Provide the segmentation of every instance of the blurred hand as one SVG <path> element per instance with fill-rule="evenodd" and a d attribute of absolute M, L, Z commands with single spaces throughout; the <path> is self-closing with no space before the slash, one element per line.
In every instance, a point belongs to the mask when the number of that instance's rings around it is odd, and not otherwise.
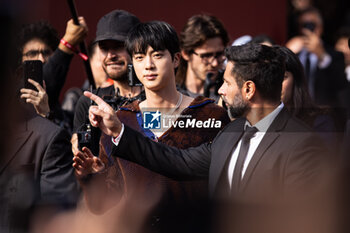
<path fill-rule="evenodd" d="M 297 36 L 292 38 L 285 44 L 287 45 L 284 45 L 296 54 L 298 53 L 303 49 L 304 45 L 304 41 L 303 37 L 299 36 Z"/>
<path fill-rule="evenodd" d="M 322 60 L 325 54 L 325 50 L 321 39 L 317 34 L 307 29 L 303 29 L 302 32 L 304 34 L 303 38 L 304 46 L 310 53 L 313 53 L 317 55 L 318 59 Z"/>
<path fill-rule="evenodd" d="M 102 171 L 106 168 L 105 167 L 104 163 L 97 157 L 93 156 L 92 152 L 87 148 L 83 147 L 82 151 L 83 152 L 79 151 L 74 155 L 73 162 L 73 166 L 75 169 L 76 176 L 81 179 L 82 178 L 86 177 L 87 175 L 97 173 Z"/>
<path fill-rule="evenodd" d="M 85 37 L 87 36 L 88 30 L 86 23 L 83 17 L 80 17 L 78 18 L 80 25 L 75 25 L 72 18 L 67 23 L 65 34 L 63 37 L 64 41 L 65 40 L 72 45 L 75 46 L 77 45 L 84 40 Z M 70 49 L 60 43 L 59 46 L 60 49 L 65 52 L 69 53 L 73 53 Z"/>
<path fill-rule="evenodd" d="M 100 127 L 101 131 L 110 136 L 117 137 L 121 131 L 122 125 L 115 112 L 111 106 L 109 105 L 101 98 L 96 95 L 95 95 L 90 92 L 86 91 L 85 90 L 84 95 L 94 101 L 97 105 L 98 106 L 94 105 L 90 106 L 89 111 L 89 118 L 91 125 L 95 127 Z"/>
<path fill-rule="evenodd" d="M 20 97 L 26 101 L 28 103 L 34 104 L 33 105 L 35 109 L 38 114 L 44 117 L 50 112 L 50 110 L 48 102 L 48 96 L 46 92 L 46 87 L 45 82 L 43 83 L 44 87 L 44 88 L 38 83 L 32 79 L 28 79 L 28 82 L 34 85 L 38 91 L 36 91 L 29 89 L 22 88 L 20 91 L 21 92 L 21 96 Z"/>
<path fill-rule="evenodd" d="M 79 152 L 78 145 L 78 137 L 77 133 L 73 133 L 71 138 L 72 150 L 73 154 L 75 155 Z"/>

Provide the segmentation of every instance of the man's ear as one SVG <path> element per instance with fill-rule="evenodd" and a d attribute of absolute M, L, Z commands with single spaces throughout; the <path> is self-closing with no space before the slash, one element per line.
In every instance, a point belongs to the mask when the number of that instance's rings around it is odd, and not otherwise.
<path fill-rule="evenodd" d="M 181 56 L 180 52 L 176 53 L 175 52 L 173 60 L 174 68 L 177 68 L 179 66 L 180 62 Z"/>
<path fill-rule="evenodd" d="M 246 81 L 243 85 L 242 90 L 242 94 L 243 98 L 245 98 L 247 100 L 251 100 L 254 96 L 256 93 L 256 86 L 254 82 L 250 80 Z"/>
<path fill-rule="evenodd" d="M 183 59 L 187 61 L 191 60 L 190 59 L 190 55 L 183 50 L 181 50 L 181 54 Z"/>

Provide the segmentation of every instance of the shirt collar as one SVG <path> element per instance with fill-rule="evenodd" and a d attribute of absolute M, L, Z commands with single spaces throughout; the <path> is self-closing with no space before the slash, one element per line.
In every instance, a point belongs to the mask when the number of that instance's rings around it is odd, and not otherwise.
<path fill-rule="evenodd" d="M 281 102 L 281 104 L 277 107 L 270 113 L 254 125 L 258 130 L 260 132 L 266 132 L 274 120 L 283 108 L 284 106 L 283 102 Z M 251 126 L 251 125 L 248 121 L 246 121 L 245 125 L 245 129 L 247 126 Z"/>

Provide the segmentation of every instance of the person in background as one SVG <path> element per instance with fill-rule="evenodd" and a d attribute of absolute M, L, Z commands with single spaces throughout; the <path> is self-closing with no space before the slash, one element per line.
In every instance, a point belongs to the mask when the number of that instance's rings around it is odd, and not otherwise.
<path fill-rule="evenodd" d="M 72 127 L 61 108 L 58 100 L 62 88 L 65 82 L 70 63 L 74 54 L 72 50 L 59 41 L 57 32 L 48 22 L 44 21 L 38 21 L 40 22 L 28 24 L 23 26 L 19 34 L 18 41 L 19 56 L 20 63 L 27 60 L 39 60 L 43 62 L 43 72 L 44 88 L 34 81 L 30 81 L 33 85 L 37 86 L 37 91 L 26 89 L 21 90 L 22 96 L 27 102 L 32 103 L 37 113 L 42 116 L 54 121 L 56 124 L 66 127 L 70 132 Z M 68 43 L 73 46 L 77 45 L 84 39 L 87 34 L 87 27 L 83 17 L 79 17 L 79 26 L 74 24 L 72 19 L 67 22 L 66 31 L 62 39 L 66 43 Z"/>
<path fill-rule="evenodd" d="M 337 135 L 334 121 L 328 109 L 319 107 L 314 103 L 309 94 L 303 67 L 298 57 L 292 51 L 285 47 L 280 46 L 276 46 L 280 51 L 286 60 L 286 70 L 282 86 L 281 99 L 292 115 L 303 121 L 321 135 L 325 143 L 332 152 L 337 151 L 337 146 L 340 139 L 342 138 Z"/>
<path fill-rule="evenodd" d="M 105 88 L 113 85 L 113 80 L 108 78 L 108 77 L 102 66 L 103 56 L 101 51 L 97 43 L 91 43 L 88 48 L 89 52 L 89 59 L 93 76 L 95 82 L 96 88 Z M 84 90 L 89 90 L 89 82 L 90 81 L 86 80 L 81 88 L 73 87 L 67 90 L 65 94 L 61 105 L 66 114 L 70 116 L 69 118 L 73 120 L 76 106 L 79 99 L 82 95 Z"/>
<path fill-rule="evenodd" d="M 347 113 L 347 119 L 350 119 L 350 100 L 349 102 L 350 96 L 350 51 L 348 42 L 350 38 L 350 27 L 341 27 L 337 33 L 335 43 L 335 50 L 343 53 L 344 54 L 345 64 L 345 71 L 346 77 L 348 82 L 343 90 L 339 93 L 340 104 L 342 108 L 346 109 Z"/>
<path fill-rule="evenodd" d="M 319 105 L 325 105 L 333 107 L 339 107 L 338 93 L 346 86 L 346 79 L 344 73 L 345 68 L 343 55 L 330 47 L 325 45 L 321 38 L 323 31 L 323 21 L 320 12 L 315 8 L 308 8 L 300 12 L 298 19 L 299 35 L 292 38 L 286 43 L 286 47 L 292 50 L 296 54 L 297 54 L 304 67 L 305 73 L 310 95 L 314 102 Z"/>
<path fill-rule="evenodd" d="M 335 50 L 344 54 L 345 67 L 345 71 L 348 82 L 350 82 L 350 51 L 348 43 L 350 36 L 350 27 L 342 27 L 344 28 L 340 28 L 336 35 Z"/>
<path fill-rule="evenodd" d="M 288 26 L 288 36 L 287 34 L 288 39 L 289 39 L 297 35 L 299 30 L 297 24 L 298 26 L 298 17 L 301 11 L 314 6 L 313 1 L 314 0 L 289 0 L 288 3 L 288 16 L 287 20 Z"/>
<path fill-rule="evenodd" d="M 102 61 L 101 66 L 108 78 L 113 79 L 113 85 L 103 88 L 97 88 L 94 92 L 101 97 L 107 98 L 116 110 L 121 106 L 125 104 L 130 103 L 138 99 L 142 100 L 145 98 L 145 94 L 141 86 L 130 86 L 128 82 L 128 65 L 131 64 L 131 59 L 125 48 L 124 43 L 127 37 L 129 30 L 140 22 L 136 16 L 124 10 L 114 10 L 101 17 L 101 18 L 98 22 L 94 44 L 97 44 L 100 50 L 100 58 Z M 88 118 L 88 110 L 91 104 L 90 100 L 83 95 L 79 99 L 74 112 L 73 133 L 71 141 L 73 154 L 79 153 L 78 144 L 78 132 L 83 132 L 87 130 Z M 90 148 L 94 154 L 98 154 L 99 146 L 100 131 L 95 128 L 91 128 L 91 146 Z"/>
<path fill-rule="evenodd" d="M 200 95 L 212 98 L 217 101 L 220 99 L 217 91 L 222 82 L 222 71 L 224 68 L 225 55 L 224 57 L 224 49 L 229 40 L 228 34 L 221 21 L 214 16 L 206 15 L 193 15 L 187 22 L 180 34 L 180 44 L 182 57 L 176 76 L 177 83 L 181 92 L 194 98 Z"/>
<path fill-rule="evenodd" d="M 271 46 L 275 45 L 275 43 L 273 39 L 267 35 L 263 34 L 255 36 L 254 36 L 251 41 L 251 42 L 256 43 L 262 44 L 267 46 Z"/>

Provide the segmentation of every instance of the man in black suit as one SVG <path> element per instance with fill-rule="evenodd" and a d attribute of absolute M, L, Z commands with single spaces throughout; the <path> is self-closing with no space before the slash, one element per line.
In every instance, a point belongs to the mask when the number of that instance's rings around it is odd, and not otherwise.
<path fill-rule="evenodd" d="M 347 82 L 344 70 L 345 70 L 344 57 L 342 53 L 338 52 L 323 42 L 321 37 L 323 32 L 323 22 L 321 14 L 316 8 L 307 8 L 299 13 L 298 20 L 299 35 L 292 38 L 287 42 L 286 47 L 290 48 L 293 52 L 297 54 L 304 67 L 310 94 L 317 105 L 327 105 L 331 107 L 339 107 L 339 101 L 338 96 L 340 91 L 345 88 Z"/>
<path fill-rule="evenodd" d="M 224 214 L 228 219 L 224 224 L 224 231 L 236 230 L 240 232 L 274 232 L 293 232 L 302 229 L 306 232 L 317 232 L 321 229 L 328 229 L 329 216 L 316 216 L 311 213 L 319 213 L 320 209 L 314 209 L 322 198 L 323 207 L 328 206 L 331 164 L 326 150 L 315 135 L 308 127 L 290 115 L 280 100 L 282 83 L 284 75 L 284 59 L 279 54 L 277 49 L 257 44 L 248 44 L 229 48 L 225 51 L 228 62 L 224 77 L 224 82 L 219 91 L 228 107 L 229 113 L 232 117 L 237 119 L 225 127 L 212 142 L 193 148 L 182 150 L 170 147 L 148 140 L 138 133 L 121 124 L 111 108 L 98 97 L 88 92 L 83 93 L 96 102 L 98 106 L 91 106 L 89 112 L 90 121 L 93 126 L 100 127 L 103 132 L 111 136 L 115 146 L 114 155 L 133 161 L 155 171 L 176 179 L 192 179 L 196 177 L 209 177 L 209 194 L 219 200 L 231 200 L 235 207 Z M 300 213 L 304 215 L 297 215 L 283 216 L 284 213 Z M 281 206 L 288 208 L 288 211 L 282 211 Z"/>

